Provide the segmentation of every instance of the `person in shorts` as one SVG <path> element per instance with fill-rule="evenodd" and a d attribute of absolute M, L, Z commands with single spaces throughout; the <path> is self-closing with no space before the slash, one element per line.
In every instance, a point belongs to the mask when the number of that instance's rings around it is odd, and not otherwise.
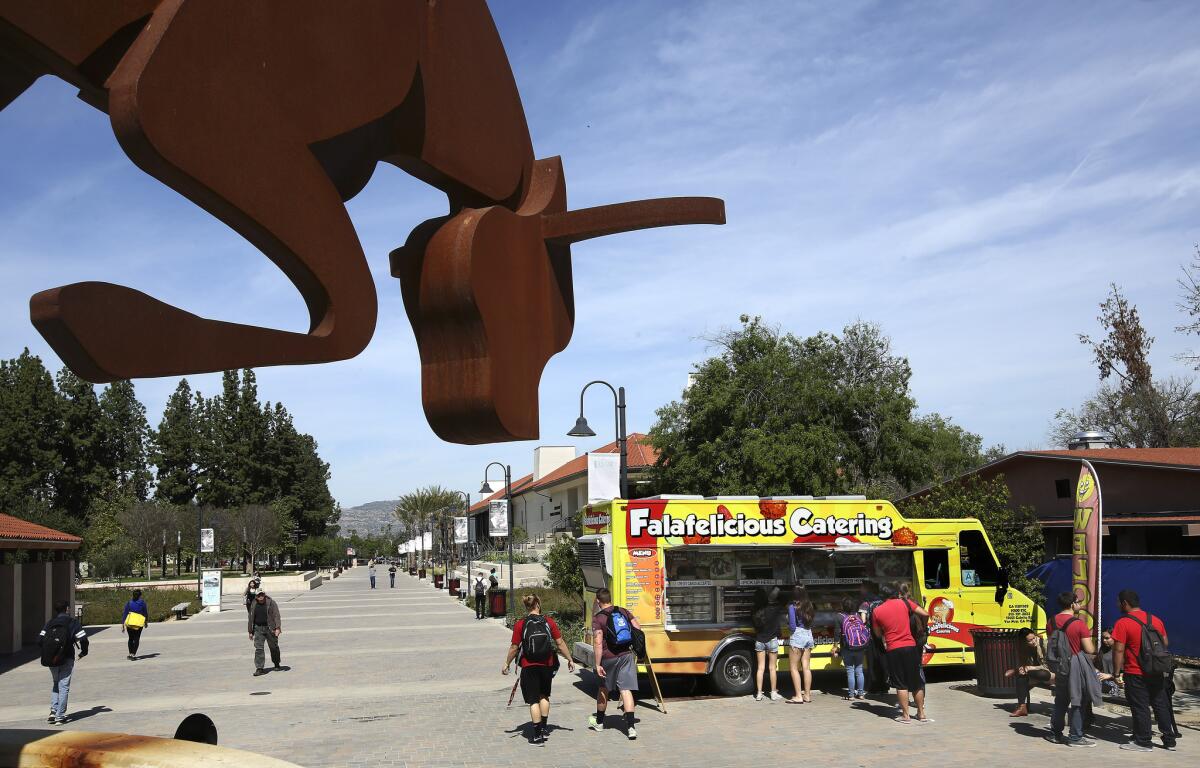
<path fill-rule="evenodd" d="M 925 688 L 921 665 L 921 652 L 912 633 L 910 613 L 925 617 L 929 615 L 923 608 L 907 598 L 895 597 L 882 602 L 872 613 L 873 633 L 883 642 L 885 663 L 892 683 L 896 688 L 900 714 L 895 718 L 897 722 L 908 724 L 912 722 L 909 713 L 909 691 L 913 692 L 917 710 L 917 720 L 923 723 L 932 722 L 925 712 Z"/>
<path fill-rule="evenodd" d="M 592 624 L 594 657 L 597 661 L 596 672 L 600 679 L 595 713 L 589 717 L 589 728 L 601 732 L 604 728 L 605 713 L 610 695 L 619 691 L 626 724 L 627 737 L 631 740 L 636 739 L 633 692 L 638 691 L 637 660 L 632 641 L 623 645 L 616 645 L 611 640 L 613 615 L 619 613 L 632 628 L 640 631 L 640 624 L 626 609 L 613 605 L 610 590 L 601 587 L 596 594 L 596 609 Z"/>
<path fill-rule="evenodd" d="M 768 671 L 771 689 L 770 700 L 782 700 L 782 695 L 778 693 L 777 674 L 778 651 L 780 644 L 780 627 L 781 611 L 778 605 L 779 588 L 774 588 L 769 596 L 761 586 L 754 593 L 750 619 L 755 635 L 756 671 L 756 691 L 754 697 L 756 702 L 764 699 L 764 676 Z"/>
<path fill-rule="evenodd" d="M 524 701 L 529 707 L 533 731 L 530 740 L 533 744 L 543 744 L 546 736 L 553 676 L 559 667 L 558 654 L 566 658 L 569 672 L 574 672 L 574 665 L 556 622 L 550 617 L 542 617 L 540 599 L 536 594 L 526 594 L 522 600 L 528 615 L 517 621 L 514 627 L 510 646 L 502 674 L 507 675 L 513 661 L 519 657 L 520 675 L 520 685 Z M 525 652 L 534 632 L 548 633 L 550 637 L 544 645 L 549 647 L 551 640 L 556 648 L 546 650 L 545 658 L 533 659 Z"/>
<path fill-rule="evenodd" d="M 788 703 L 811 703 L 812 674 L 811 669 L 811 653 L 815 646 L 812 628 L 815 612 L 815 607 L 803 586 L 796 586 L 793 592 L 792 600 L 788 607 L 788 621 L 790 632 L 788 644 L 789 667 L 794 693 Z"/>

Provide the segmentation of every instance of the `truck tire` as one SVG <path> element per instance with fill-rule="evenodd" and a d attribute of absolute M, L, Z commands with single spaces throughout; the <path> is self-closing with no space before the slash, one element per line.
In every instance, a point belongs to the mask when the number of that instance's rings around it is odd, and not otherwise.
<path fill-rule="evenodd" d="M 726 651 L 719 657 L 710 674 L 710 678 L 716 691 L 725 696 L 743 696 L 754 692 L 754 661 L 752 651 L 747 647 L 735 647 Z"/>

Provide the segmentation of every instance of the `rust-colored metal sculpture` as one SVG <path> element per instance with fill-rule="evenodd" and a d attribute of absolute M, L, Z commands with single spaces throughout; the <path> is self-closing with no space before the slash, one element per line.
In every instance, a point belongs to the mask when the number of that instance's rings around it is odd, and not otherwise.
<path fill-rule="evenodd" d="M 421 353 L 424 407 L 433 430 L 445 439 L 466 444 L 538 437 L 537 388 L 544 365 L 568 343 L 575 322 L 569 244 L 591 237 L 663 225 L 724 222 L 724 203 L 714 198 L 668 198 L 568 212 L 560 158 L 535 160 L 521 101 L 497 31 L 484 0 L 358 0 L 351 4 L 314 0 L 246 3 L 242 0 L 0 0 L 0 109 L 42 75 L 53 74 L 79 87 L 81 99 L 109 114 L 116 137 L 135 164 L 233 228 L 279 266 L 300 291 L 311 315 L 308 334 L 203 319 L 127 287 L 99 282 L 78 283 L 38 293 L 31 300 L 31 321 L 68 366 L 89 381 L 188 374 L 244 367 L 328 362 L 353 357 L 367 345 L 375 328 L 377 303 L 365 256 L 343 203 L 363 189 L 379 161 L 393 164 L 448 194 L 450 214 L 418 225 L 391 258 Z"/>

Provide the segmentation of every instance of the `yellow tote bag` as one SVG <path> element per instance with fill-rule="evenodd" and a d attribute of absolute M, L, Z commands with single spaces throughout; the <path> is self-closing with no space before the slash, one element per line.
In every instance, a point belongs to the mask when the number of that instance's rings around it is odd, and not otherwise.
<path fill-rule="evenodd" d="M 139 629 L 144 628 L 146 621 L 146 617 L 140 613 L 132 612 L 127 615 L 125 622 L 125 626 L 129 628 L 135 628 Z"/>

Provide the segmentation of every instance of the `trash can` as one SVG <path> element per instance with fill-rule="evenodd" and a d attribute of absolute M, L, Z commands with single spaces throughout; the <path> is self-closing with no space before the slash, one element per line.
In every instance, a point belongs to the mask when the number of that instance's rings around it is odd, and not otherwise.
<path fill-rule="evenodd" d="M 417 575 L 419 579 L 426 579 L 426 569 L 420 567 L 417 571 Z"/>
<path fill-rule="evenodd" d="M 460 590 L 460 578 L 449 578 L 448 581 L 448 590 L 452 593 L 458 593 Z"/>
<path fill-rule="evenodd" d="M 410 576 L 416 576 L 417 574 L 417 569 L 414 567 L 410 567 L 408 570 Z"/>
<path fill-rule="evenodd" d="M 433 574 L 433 584 L 436 589 L 441 589 L 443 585 L 444 576 L 441 574 Z"/>
<path fill-rule="evenodd" d="M 1019 629 L 982 628 L 971 630 L 974 646 L 977 687 L 980 695 L 993 698 L 1014 698 L 1016 694 L 1015 678 L 1005 678 L 1005 671 L 1020 666 L 1019 655 Z"/>
<path fill-rule="evenodd" d="M 491 591 L 489 597 L 490 617 L 502 617 L 506 616 L 507 610 L 507 590 L 498 588 Z"/>

